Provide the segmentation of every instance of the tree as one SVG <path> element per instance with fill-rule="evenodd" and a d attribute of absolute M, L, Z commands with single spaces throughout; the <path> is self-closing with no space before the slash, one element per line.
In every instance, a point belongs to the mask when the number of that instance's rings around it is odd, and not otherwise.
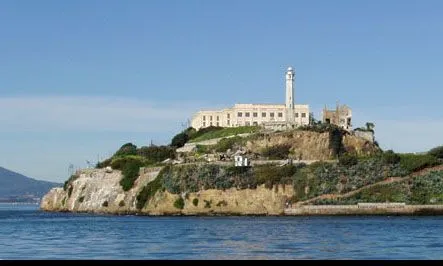
<path fill-rule="evenodd" d="M 373 130 L 375 126 L 374 123 L 370 122 L 367 122 L 366 125 L 366 130 L 369 131 L 373 132 L 375 130 Z"/>
<path fill-rule="evenodd" d="M 131 143 L 126 143 L 116 152 L 114 156 L 134 155 L 136 155 L 137 151 L 137 146 Z"/>
<path fill-rule="evenodd" d="M 427 153 L 430 155 L 432 155 L 438 158 L 443 159 L 443 146 L 439 146 L 437 147 L 436 147 L 432 149 Z"/>

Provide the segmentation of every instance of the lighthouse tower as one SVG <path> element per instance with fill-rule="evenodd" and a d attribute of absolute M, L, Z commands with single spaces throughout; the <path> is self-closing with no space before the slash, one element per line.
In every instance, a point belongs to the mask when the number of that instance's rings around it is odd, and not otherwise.
<path fill-rule="evenodd" d="M 291 68 L 293 67 L 288 67 L 287 71 L 286 72 L 286 106 L 287 122 L 293 122 L 294 120 L 294 116 L 293 118 L 294 112 L 294 87 L 295 71 Z"/>

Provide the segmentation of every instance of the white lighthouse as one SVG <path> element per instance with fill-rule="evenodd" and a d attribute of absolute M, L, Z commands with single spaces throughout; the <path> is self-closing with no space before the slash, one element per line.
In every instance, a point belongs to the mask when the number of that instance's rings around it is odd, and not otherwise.
<path fill-rule="evenodd" d="M 294 107 L 294 87 L 295 71 L 291 68 L 293 67 L 289 67 L 286 72 L 286 108 L 291 109 L 295 108 Z"/>

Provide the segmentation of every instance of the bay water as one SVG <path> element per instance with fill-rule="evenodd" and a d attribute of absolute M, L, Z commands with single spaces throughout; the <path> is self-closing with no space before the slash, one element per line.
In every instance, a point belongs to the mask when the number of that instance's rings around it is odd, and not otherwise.
<path fill-rule="evenodd" d="M 443 259 L 443 216 L 357 216 L 283 217 L 243 216 L 225 217 L 197 217 L 169 216 L 159 217 L 127 215 L 123 216 L 64 213 L 52 213 L 40 211 L 37 205 L 0 204 L 0 259 L 169 259 L 173 260 L 202 259 L 400 259 Z"/>

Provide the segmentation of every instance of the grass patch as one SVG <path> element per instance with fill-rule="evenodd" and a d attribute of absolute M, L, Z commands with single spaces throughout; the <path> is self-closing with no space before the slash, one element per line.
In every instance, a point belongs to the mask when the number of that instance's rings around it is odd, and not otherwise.
<path fill-rule="evenodd" d="M 254 133 L 258 131 L 260 127 L 256 126 L 241 126 L 243 127 L 222 128 L 216 128 L 213 130 L 205 133 L 201 135 L 198 135 L 198 131 L 195 137 L 189 140 L 189 142 L 196 142 L 217 138 L 221 138 L 234 135 L 248 133 Z"/>

